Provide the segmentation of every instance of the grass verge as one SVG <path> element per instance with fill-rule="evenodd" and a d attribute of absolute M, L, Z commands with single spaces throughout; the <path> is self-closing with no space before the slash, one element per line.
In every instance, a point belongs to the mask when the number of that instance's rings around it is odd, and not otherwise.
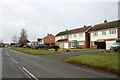
<path fill-rule="evenodd" d="M 95 50 L 97 49 L 92 49 L 88 48 L 86 49 L 69 49 L 67 50 L 74 51 L 86 51 L 91 50 Z"/>
<path fill-rule="evenodd" d="M 46 55 L 54 53 L 57 53 L 54 51 L 49 51 L 37 50 L 25 48 L 12 47 L 11 49 L 15 50 L 26 53 L 36 55 Z"/>
<path fill-rule="evenodd" d="M 119 70 L 120 72 L 120 67 L 119 69 L 120 65 L 118 63 L 118 56 L 120 56 L 120 55 L 103 55 L 104 54 L 109 54 L 106 52 L 107 53 L 103 52 L 105 53 L 100 52 L 103 54 L 97 53 L 99 54 L 90 54 L 78 56 L 63 60 L 65 61 L 63 62 L 65 62 L 78 65 L 83 66 L 81 65 L 94 68 L 102 70 L 107 71 L 113 72 L 118 74 Z M 116 53 L 114 52 L 115 53 L 112 52 L 111 54 L 113 53 L 114 54 Z M 116 54 L 118 54 L 117 52 Z"/>

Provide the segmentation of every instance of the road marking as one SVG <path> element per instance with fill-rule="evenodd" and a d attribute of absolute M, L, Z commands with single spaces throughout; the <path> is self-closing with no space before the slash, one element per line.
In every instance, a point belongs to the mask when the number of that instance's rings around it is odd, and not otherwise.
<path fill-rule="evenodd" d="M 34 79 L 37 80 L 38 80 L 35 76 L 26 69 L 23 67 L 22 68 L 23 70 Z"/>
<path fill-rule="evenodd" d="M 9 56 L 9 55 L 6 51 L 7 56 Z"/>
<path fill-rule="evenodd" d="M 18 63 L 16 60 L 11 57 L 10 57 L 13 62 Z"/>
<path fill-rule="evenodd" d="M 6 55 L 9 56 L 9 54 Z"/>
<path fill-rule="evenodd" d="M 26 76 L 30 78 L 31 78 L 19 65 L 18 68 L 24 73 L 25 73 Z"/>
<path fill-rule="evenodd" d="M 9 56 L 10 59 L 17 64 L 18 68 L 23 72 L 26 74 L 24 75 L 26 75 L 30 78 L 34 80 L 40 80 L 36 78 L 33 74 L 29 72 L 26 68 L 22 67 L 19 66 L 17 61 L 11 57 L 10 56 L 8 53 L 9 52 L 6 52 L 7 56 Z"/>

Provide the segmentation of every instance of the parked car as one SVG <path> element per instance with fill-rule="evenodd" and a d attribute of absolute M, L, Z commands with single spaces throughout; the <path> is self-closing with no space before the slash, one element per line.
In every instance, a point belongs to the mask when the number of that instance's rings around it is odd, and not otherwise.
<path fill-rule="evenodd" d="M 114 42 L 110 48 L 110 50 L 116 51 L 116 53 L 119 49 L 120 51 L 120 42 L 115 42 L 115 44 Z"/>
<path fill-rule="evenodd" d="M 23 48 L 32 48 L 28 45 L 24 45 L 26 46 L 23 46 Z"/>
<path fill-rule="evenodd" d="M 46 47 L 50 49 L 55 49 L 56 52 L 59 48 L 60 50 L 60 47 L 56 45 L 50 45 Z"/>
<path fill-rule="evenodd" d="M 47 46 L 43 44 L 40 44 L 36 46 L 36 49 L 46 48 Z"/>

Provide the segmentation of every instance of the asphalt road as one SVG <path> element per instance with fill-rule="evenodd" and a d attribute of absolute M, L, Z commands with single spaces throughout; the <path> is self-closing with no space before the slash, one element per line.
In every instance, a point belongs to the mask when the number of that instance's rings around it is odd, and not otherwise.
<path fill-rule="evenodd" d="M 70 53 L 59 53 L 51 55 L 32 55 L 26 54 L 16 51 L 6 48 L 3 48 L 2 51 L 2 78 L 34 78 L 36 80 L 39 78 L 116 78 L 117 76 L 109 74 L 107 74 L 92 70 L 80 67 L 65 63 L 63 63 L 60 59 L 67 57 L 67 55 Z M 87 54 L 91 52 L 89 52 L 89 51 L 85 53 Z M 73 53 L 71 53 L 72 55 L 70 56 L 73 56 Z M 61 55 L 63 54 L 64 56 Z"/>

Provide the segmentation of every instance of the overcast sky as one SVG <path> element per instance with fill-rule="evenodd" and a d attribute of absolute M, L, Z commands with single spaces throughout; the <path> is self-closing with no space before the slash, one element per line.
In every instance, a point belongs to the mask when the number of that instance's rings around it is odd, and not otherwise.
<path fill-rule="evenodd" d="M 23 28 L 27 30 L 28 38 L 31 41 L 36 41 L 37 38 L 42 38 L 46 36 L 47 34 L 51 34 L 56 35 L 58 32 L 63 31 L 67 29 L 73 29 L 81 27 L 83 27 L 83 25 L 88 25 L 86 26 L 102 23 L 105 19 L 109 21 L 113 21 L 118 19 L 118 1 L 120 0 L 83 0 L 85 1 L 79 0 L 0 0 L 0 6 L 1 4 L 0 11 L 0 33 L 1 31 L 0 38 L 5 42 L 10 42 L 12 41 L 12 37 L 15 35 L 19 37 L 21 29 Z"/>

